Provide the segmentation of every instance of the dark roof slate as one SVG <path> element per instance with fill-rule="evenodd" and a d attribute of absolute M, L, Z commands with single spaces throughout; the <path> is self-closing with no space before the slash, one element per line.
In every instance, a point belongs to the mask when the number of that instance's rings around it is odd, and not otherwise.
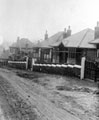
<path fill-rule="evenodd" d="M 63 35 L 64 31 L 60 31 L 62 32 L 59 32 L 50 37 L 46 40 L 44 40 L 41 42 L 35 45 L 35 47 L 48 48 L 50 48 L 54 46 L 58 46 L 56 45 L 58 44 L 62 41 L 63 37 Z"/>
<path fill-rule="evenodd" d="M 66 47 L 70 47 L 83 48 L 96 48 L 96 46 L 92 44 L 88 43 L 94 39 L 94 31 L 92 29 L 86 28 L 88 29 L 85 29 L 77 33 L 72 35 L 69 37 L 62 40 L 63 45 Z"/>

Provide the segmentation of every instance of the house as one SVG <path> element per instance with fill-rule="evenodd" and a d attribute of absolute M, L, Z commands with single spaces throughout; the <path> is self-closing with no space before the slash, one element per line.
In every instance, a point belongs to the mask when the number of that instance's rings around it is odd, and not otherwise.
<path fill-rule="evenodd" d="M 19 59 L 19 57 L 23 57 L 23 56 L 31 54 L 33 50 L 33 43 L 26 38 L 21 38 L 21 40 L 18 36 L 17 38 L 17 41 L 10 46 L 10 52 L 11 56 L 9 56 L 13 59 Z"/>
<path fill-rule="evenodd" d="M 57 49 L 57 47 L 61 42 L 63 39 L 71 35 L 71 31 L 69 26 L 69 29 L 68 29 L 66 33 L 66 29 L 65 27 L 64 31 L 61 31 L 52 36 L 48 38 L 48 34 L 47 31 L 46 31 L 44 40 L 41 42 L 37 44 L 35 44 L 37 45 L 33 47 L 33 50 L 36 51 L 36 55 L 39 57 L 35 58 L 41 62 L 50 63 L 55 62 L 53 63 L 57 62 L 57 59 L 53 57 L 55 56 L 53 50 L 53 48 Z M 54 44 L 56 47 L 53 47 Z"/>
<path fill-rule="evenodd" d="M 82 56 L 86 56 L 86 59 L 90 61 L 95 61 L 97 59 L 97 55 L 99 52 L 99 23 L 98 23 L 94 30 L 88 28 L 81 31 L 72 35 L 71 36 L 71 32 L 70 25 L 67 30 L 67 32 L 65 28 L 64 31 L 59 32 L 52 36 L 48 38 L 48 36 L 47 31 L 45 35 L 45 40 L 40 43 L 34 48 L 32 49 L 38 49 L 39 62 L 53 63 L 66 64 L 75 64 L 79 65 L 81 64 L 81 60 Z"/>
<path fill-rule="evenodd" d="M 97 59 L 95 59 L 99 61 L 99 22 L 97 22 L 97 26 L 95 28 L 95 37 L 94 38 L 90 43 L 95 45 L 97 50 L 96 52 L 97 56 Z"/>
<path fill-rule="evenodd" d="M 82 56 L 86 56 L 86 59 L 89 60 L 95 60 L 96 56 L 96 46 L 94 44 L 90 44 L 89 42 L 94 39 L 94 31 L 88 28 L 86 29 L 85 29 L 67 38 L 62 40 L 62 43 L 65 48 L 67 48 L 67 53 L 66 62 L 72 64 L 81 64 L 81 60 Z M 63 56 L 62 54 L 61 56 Z"/>

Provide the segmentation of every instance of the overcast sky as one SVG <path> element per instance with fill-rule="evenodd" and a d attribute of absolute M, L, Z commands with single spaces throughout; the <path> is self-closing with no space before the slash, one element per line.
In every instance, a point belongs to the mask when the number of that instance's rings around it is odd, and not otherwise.
<path fill-rule="evenodd" d="M 65 27 L 67 28 L 70 24 L 72 31 L 72 33 L 75 33 L 86 28 L 90 28 L 94 29 L 95 25 L 96 27 L 96 22 L 99 21 L 99 0 L 0 0 L 0 40 L 3 39 L 3 40 L 13 42 L 11 41 L 16 41 L 17 36 L 30 38 L 29 39 L 32 41 L 35 41 L 44 38 L 45 30 L 48 30 L 49 37 L 59 31 L 62 31 Z"/>

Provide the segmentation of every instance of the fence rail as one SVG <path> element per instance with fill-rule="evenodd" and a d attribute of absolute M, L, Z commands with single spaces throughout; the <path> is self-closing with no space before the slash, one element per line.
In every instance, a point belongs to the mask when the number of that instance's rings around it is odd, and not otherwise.
<path fill-rule="evenodd" d="M 23 69 L 27 69 L 27 63 L 28 65 L 27 61 L 8 61 L 8 66 L 14 68 Z"/>

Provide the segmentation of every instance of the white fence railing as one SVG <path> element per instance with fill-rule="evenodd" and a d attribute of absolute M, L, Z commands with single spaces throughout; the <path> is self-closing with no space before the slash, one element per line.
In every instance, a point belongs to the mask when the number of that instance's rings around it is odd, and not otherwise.
<path fill-rule="evenodd" d="M 74 64 L 76 65 L 66 64 L 68 65 L 62 64 L 41 64 L 35 63 L 35 60 L 32 60 L 32 69 L 33 71 L 33 66 L 34 66 L 37 67 L 35 66 L 42 67 L 51 67 L 56 68 L 54 67 L 63 68 L 72 68 L 70 69 L 75 68 L 77 68 L 80 72 L 80 79 L 84 79 L 84 75 L 85 61 L 85 57 L 82 57 L 81 61 L 81 65 L 78 65 Z"/>
<path fill-rule="evenodd" d="M 28 69 L 28 56 L 26 60 L 27 61 L 8 61 L 8 65 L 12 67 L 14 67 L 24 69 Z"/>

